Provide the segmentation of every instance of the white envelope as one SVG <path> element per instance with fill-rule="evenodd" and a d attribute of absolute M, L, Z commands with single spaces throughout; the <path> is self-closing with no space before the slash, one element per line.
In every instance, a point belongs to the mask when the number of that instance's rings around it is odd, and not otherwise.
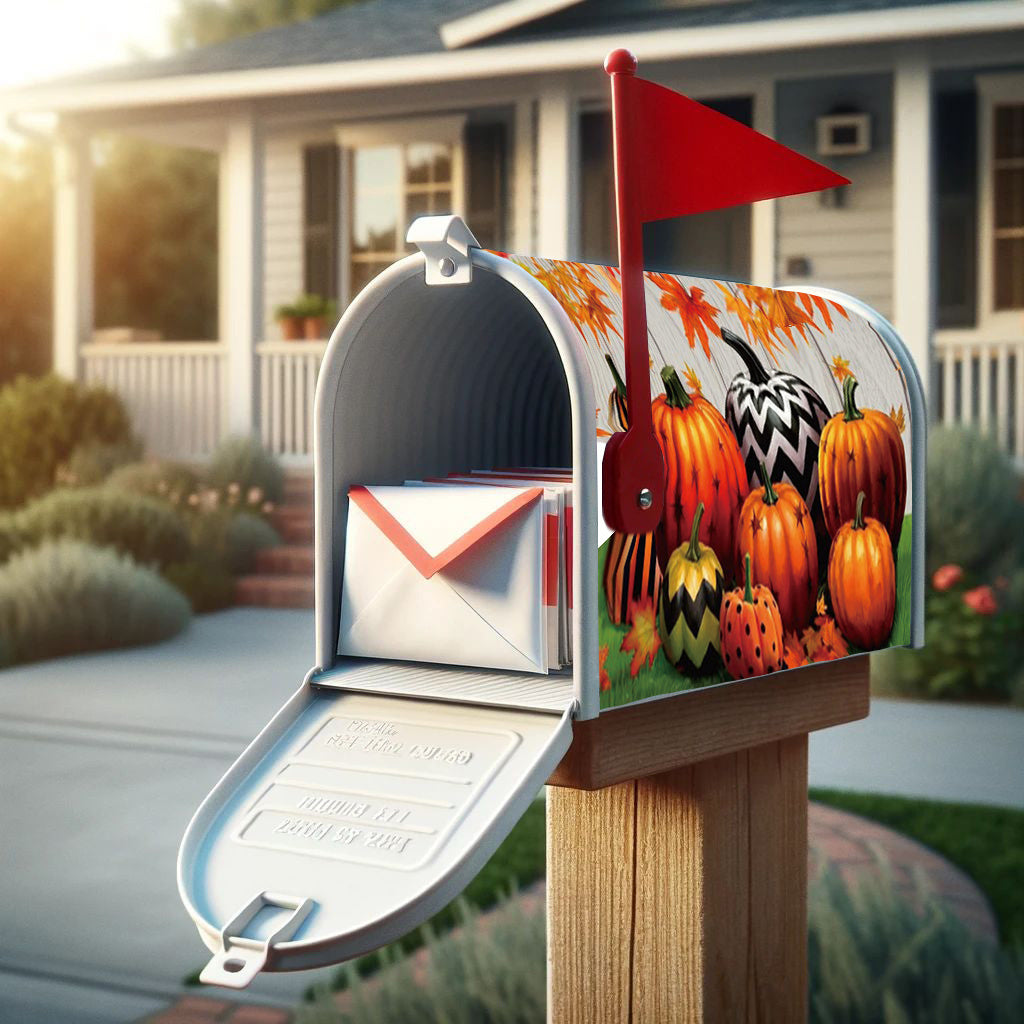
<path fill-rule="evenodd" d="M 543 488 L 469 487 L 455 485 L 422 488 L 394 486 L 357 487 L 350 489 L 338 654 L 497 668 L 539 673 L 547 673 L 545 609 L 543 599 L 544 533 Z"/>

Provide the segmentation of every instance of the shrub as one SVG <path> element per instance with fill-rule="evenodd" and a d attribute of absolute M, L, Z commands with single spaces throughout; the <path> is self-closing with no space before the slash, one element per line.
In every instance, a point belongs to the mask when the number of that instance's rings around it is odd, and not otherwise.
<path fill-rule="evenodd" d="M 106 481 L 108 487 L 134 494 L 161 498 L 177 506 L 186 506 L 190 495 L 197 493 L 200 488 L 199 477 L 195 470 L 185 464 L 166 460 L 150 460 L 130 463 L 115 469 Z"/>
<path fill-rule="evenodd" d="M 130 556 L 138 563 L 161 565 L 186 558 L 191 550 L 187 528 L 177 513 L 165 503 L 152 498 L 120 492 L 106 487 L 56 490 L 34 502 L 13 516 L 20 547 L 33 545 L 49 539 L 72 538 L 100 547 L 111 547 Z"/>
<path fill-rule="evenodd" d="M 267 522 L 253 513 L 242 511 L 236 513 L 229 519 L 225 530 L 224 545 L 227 566 L 230 571 L 236 574 L 247 572 L 252 566 L 256 552 L 263 549 L 280 545 L 280 538 L 276 530 Z"/>
<path fill-rule="evenodd" d="M 231 606 L 234 602 L 235 581 L 230 572 L 219 564 L 192 559 L 187 561 L 172 563 L 164 568 L 162 576 L 187 598 L 194 612 L 198 614 L 216 611 Z"/>
<path fill-rule="evenodd" d="M 57 540 L 17 555 L 0 568 L 0 631 L 10 662 L 24 662 L 96 650 L 155 643 L 168 639 L 183 629 L 190 619 L 189 605 L 182 595 L 156 573 L 111 550 L 101 550 L 73 540 Z"/>
<path fill-rule="evenodd" d="M 140 443 L 133 441 L 110 443 L 95 441 L 89 441 L 76 447 L 67 462 L 59 467 L 56 476 L 57 483 L 69 486 L 94 486 L 104 482 L 116 468 L 137 461 L 142 453 Z"/>
<path fill-rule="evenodd" d="M 234 484 L 246 495 L 254 488 L 258 488 L 264 498 L 272 502 L 281 502 L 284 486 L 284 473 L 278 461 L 255 437 L 233 437 L 223 442 L 214 453 L 207 470 L 206 479 L 209 486 L 225 492 Z"/>
<path fill-rule="evenodd" d="M 117 397 L 104 389 L 80 385 L 51 374 L 40 377 L 21 377 L 0 391 L 0 508 L 16 507 L 52 488 L 59 466 L 68 460 L 76 446 L 91 441 L 106 444 L 129 443 L 132 436 L 127 413 Z"/>
<path fill-rule="evenodd" d="M 1019 562 L 1024 541 L 1024 504 L 1021 500 L 1021 482 L 1011 459 L 989 438 L 972 430 L 957 428 L 936 428 L 929 436 L 927 495 L 927 558 L 930 572 L 949 562 L 961 566 L 970 574 L 984 577 L 1007 571 Z"/>

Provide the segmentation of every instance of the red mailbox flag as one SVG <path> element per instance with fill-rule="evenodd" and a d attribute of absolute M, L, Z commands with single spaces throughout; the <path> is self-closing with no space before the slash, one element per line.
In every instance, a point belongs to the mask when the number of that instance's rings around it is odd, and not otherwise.
<path fill-rule="evenodd" d="M 646 533 L 655 529 L 660 519 L 665 491 L 665 469 L 652 422 L 642 248 L 642 223 L 766 199 L 820 190 L 850 183 L 847 179 L 722 114 L 659 85 L 635 77 L 636 59 L 629 51 L 620 49 L 609 54 L 604 66 L 611 78 L 618 241 L 622 286 L 626 380 L 630 427 L 608 440 L 603 463 L 603 515 L 609 527 L 623 533 Z"/>

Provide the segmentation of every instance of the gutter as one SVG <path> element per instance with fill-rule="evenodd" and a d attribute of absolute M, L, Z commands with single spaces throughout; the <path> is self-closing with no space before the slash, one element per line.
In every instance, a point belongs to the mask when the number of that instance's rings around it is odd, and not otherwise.
<path fill-rule="evenodd" d="M 122 110 L 153 106 L 292 95 L 324 91 L 338 92 L 473 79 L 599 68 L 609 49 L 624 46 L 639 54 L 645 63 L 819 48 L 826 46 L 872 44 L 1024 29 L 1024 4 L 1019 0 L 993 0 L 849 13 L 683 29 L 650 30 L 598 36 L 479 47 L 464 50 L 300 66 L 185 75 L 73 85 L 28 87 L 0 94 L 0 112 Z"/>

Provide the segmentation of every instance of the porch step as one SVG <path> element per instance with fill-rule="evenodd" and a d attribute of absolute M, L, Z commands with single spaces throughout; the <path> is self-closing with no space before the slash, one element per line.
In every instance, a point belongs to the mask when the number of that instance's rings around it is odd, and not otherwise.
<path fill-rule="evenodd" d="M 253 574 L 241 577 L 236 581 L 235 592 L 235 604 L 242 605 L 281 608 L 312 608 L 314 604 L 314 583 L 312 575 L 301 575 Z"/>
<path fill-rule="evenodd" d="M 270 516 L 271 523 L 278 532 L 285 543 L 289 545 L 308 545 L 313 543 L 313 510 L 311 502 L 308 506 L 285 504 L 276 509 Z"/>
<path fill-rule="evenodd" d="M 289 471 L 285 473 L 284 484 L 284 494 L 282 504 L 286 506 L 294 504 L 312 506 L 314 490 L 313 474 L 309 472 Z"/>
<path fill-rule="evenodd" d="M 257 552 L 254 559 L 253 568 L 254 573 L 260 575 L 312 576 L 314 571 L 314 547 L 310 544 L 283 544 L 276 547 L 263 549 Z"/>

